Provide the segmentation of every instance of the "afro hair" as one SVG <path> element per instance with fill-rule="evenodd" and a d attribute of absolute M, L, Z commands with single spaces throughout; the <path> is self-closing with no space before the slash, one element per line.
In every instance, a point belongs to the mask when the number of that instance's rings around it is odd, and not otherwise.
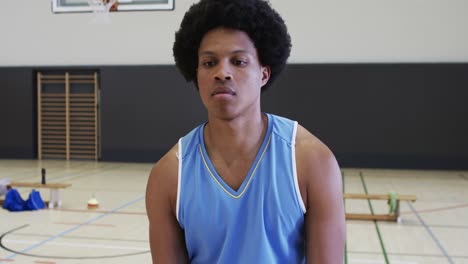
<path fill-rule="evenodd" d="M 286 25 L 281 17 L 270 5 L 267 1 L 261 0 L 203 0 L 191 6 L 185 15 L 181 23 L 180 28 L 175 35 L 175 41 L 173 47 L 173 52 L 176 65 L 186 80 L 194 82 L 197 88 L 197 75 L 196 70 L 198 66 L 198 50 L 202 39 L 207 32 L 216 28 L 222 27 L 239 30 L 244 32 L 249 36 L 256 48 L 261 65 L 270 67 L 271 75 L 269 80 L 262 89 L 263 92 L 271 85 L 284 68 L 287 60 L 290 54 L 291 46 L 291 39 L 288 33 Z"/>

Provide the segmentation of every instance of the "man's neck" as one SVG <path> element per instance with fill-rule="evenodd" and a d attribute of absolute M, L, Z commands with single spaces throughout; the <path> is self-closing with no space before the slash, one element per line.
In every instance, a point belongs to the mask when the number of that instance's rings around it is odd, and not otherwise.
<path fill-rule="evenodd" d="M 204 134 L 205 144 L 207 150 L 210 157 L 216 156 L 221 158 L 226 161 L 233 160 L 239 157 L 254 157 L 260 147 L 266 132 L 268 124 L 268 117 L 260 112 L 258 115 L 236 118 L 229 121 L 211 118 L 205 128 Z"/>

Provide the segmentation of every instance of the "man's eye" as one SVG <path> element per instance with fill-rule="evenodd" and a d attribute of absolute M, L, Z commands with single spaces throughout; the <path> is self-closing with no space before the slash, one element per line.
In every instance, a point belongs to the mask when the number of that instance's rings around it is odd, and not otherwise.
<path fill-rule="evenodd" d="M 242 66 L 247 64 L 247 62 L 243 60 L 234 60 L 234 64 L 238 66 Z"/>
<path fill-rule="evenodd" d="M 206 67 L 211 67 L 215 65 L 215 62 L 213 61 L 206 61 L 201 64 Z"/>

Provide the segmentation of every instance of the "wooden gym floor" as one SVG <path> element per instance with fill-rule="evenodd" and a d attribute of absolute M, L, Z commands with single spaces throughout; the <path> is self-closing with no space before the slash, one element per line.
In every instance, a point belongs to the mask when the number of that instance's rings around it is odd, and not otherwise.
<path fill-rule="evenodd" d="M 61 191 L 62 208 L 25 212 L 10 212 L 0 209 L 0 263 L 40 263 L 44 264 L 63 263 L 151 263 L 148 242 L 148 223 L 146 218 L 144 197 L 147 178 L 153 164 L 141 163 L 119 163 L 74 161 L 0 160 L 0 179 L 8 178 L 13 181 L 40 182 L 40 169 L 47 168 L 47 183 L 71 183 L 72 186 Z M 468 264 L 468 171 L 433 171 L 366 169 L 343 169 L 344 193 L 386 194 L 394 190 L 399 194 L 416 195 L 417 201 L 413 203 L 405 202 L 401 203 L 401 222 L 383 222 L 347 220 L 347 239 L 344 263 L 442 264 L 447 263 Z M 347 213 L 366 213 L 385 214 L 389 210 L 385 200 L 354 200 L 346 199 L 346 209 Z M 87 209 L 87 201 L 94 194 L 101 206 L 92 210 Z M 39 189 L 44 200 L 49 200 L 49 190 Z M 25 199 L 31 188 L 18 188 Z"/>

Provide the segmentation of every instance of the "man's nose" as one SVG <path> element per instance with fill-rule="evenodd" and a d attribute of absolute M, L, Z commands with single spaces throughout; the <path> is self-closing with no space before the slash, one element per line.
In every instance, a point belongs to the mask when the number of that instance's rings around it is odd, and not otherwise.
<path fill-rule="evenodd" d="M 219 80 L 223 81 L 228 80 L 232 80 L 232 70 L 228 63 L 219 63 L 217 66 L 214 76 L 215 80 Z"/>

